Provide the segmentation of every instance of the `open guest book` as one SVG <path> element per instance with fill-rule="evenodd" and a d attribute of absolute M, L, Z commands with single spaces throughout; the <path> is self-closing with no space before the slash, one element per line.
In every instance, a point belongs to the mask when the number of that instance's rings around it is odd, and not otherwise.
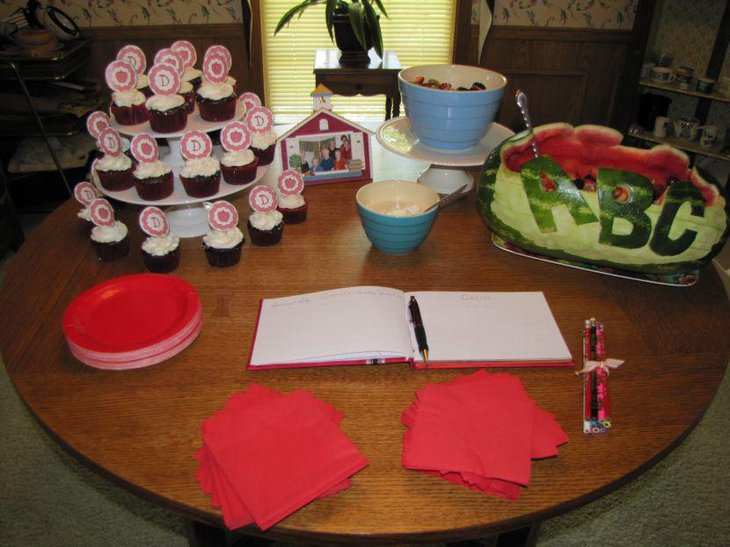
<path fill-rule="evenodd" d="M 262 300 L 248 367 L 254 369 L 369 364 L 408 362 L 418 368 L 535 366 L 573 366 L 571 355 L 542 292 L 491 292 L 427 291 L 405 292 L 390 288 L 371 286 L 359 286 Z M 417 299 L 429 349 L 427 363 L 419 350 L 409 309 L 411 295 Z"/>

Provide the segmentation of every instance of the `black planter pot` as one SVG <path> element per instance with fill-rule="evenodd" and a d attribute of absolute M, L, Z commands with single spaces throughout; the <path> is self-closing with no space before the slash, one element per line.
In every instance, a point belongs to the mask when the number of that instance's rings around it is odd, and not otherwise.
<path fill-rule="evenodd" d="M 368 52 L 372 47 L 372 39 L 369 27 L 365 28 L 366 47 L 364 48 L 357 39 L 353 31 L 347 14 L 334 14 L 333 19 L 335 42 L 341 53 L 339 61 L 341 65 L 357 66 L 362 65 L 368 65 L 370 61 Z"/>

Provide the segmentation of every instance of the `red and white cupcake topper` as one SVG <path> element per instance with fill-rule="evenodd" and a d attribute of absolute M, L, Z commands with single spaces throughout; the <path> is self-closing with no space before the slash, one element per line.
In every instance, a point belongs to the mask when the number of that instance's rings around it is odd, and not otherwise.
<path fill-rule="evenodd" d="M 111 125 L 109 115 L 102 111 L 94 111 L 87 117 L 86 124 L 87 132 L 97 141 L 101 132 L 101 131 Z"/>
<path fill-rule="evenodd" d="M 167 217 L 161 209 L 153 206 L 148 206 L 143 209 L 139 216 L 139 224 L 141 229 L 148 235 L 154 237 L 163 237 L 169 234 L 169 223 Z"/>
<path fill-rule="evenodd" d="M 107 127 L 100 132 L 98 139 L 98 145 L 105 154 L 114 157 L 119 157 L 122 153 L 122 145 L 119 133 L 114 127 Z"/>
<path fill-rule="evenodd" d="M 144 163 L 151 163 L 157 161 L 159 158 L 159 149 L 155 138 L 150 135 L 145 133 L 141 133 L 133 137 L 131 144 L 131 150 L 132 154 L 137 161 Z"/>
<path fill-rule="evenodd" d="M 156 95 L 172 95 L 176 94 L 180 86 L 180 74 L 174 67 L 168 64 L 163 63 L 156 64 L 148 71 L 148 78 L 149 86 Z"/>
<path fill-rule="evenodd" d="M 90 217 L 94 224 L 98 226 L 113 226 L 115 221 L 114 211 L 110 203 L 105 198 L 95 198 L 89 206 Z"/>
<path fill-rule="evenodd" d="M 206 79 L 211 82 L 220 84 L 226 81 L 230 67 L 223 55 L 217 54 L 206 55 L 206 56 L 203 62 L 202 69 Z"/>
<path fill-rule="evenodd" d="M 143 74 L 146 68 L 146 57 L 142 49 L 135 45 L 127 45 L 122 47 L 117 54 L 116 59 L 128 62 L 135 70 L 139 74 Z"/>
<path fill-rule="evenodd" d="M 235 207 L 231 203 L 221 200 L 212 204 L 208 211 L 208 218 L 210 226 L 214 229 L 220 231 L 227 231 L 236 227 L 239 221 L 238 213 Z"/>
<path fill-rule="evenodd" d="M 275 191 L 267 186 L 259 185 L 252 189 L 249 195 L 249 204 L 252 209 L 257 212 L 266 213 L 274 211 L 277 208 L 278 202 Z"/>
<path fill-rule="evenodd" d="M 231 152 L 245 149 L 250 146 L 252 139 L 250 131 L 244 123 L 239 121 L 228 122 L 222 129 L 220 136 L 221 145 L 226 151 Z"/>
<path fill-rule="evenodd" d="M 207 133 L 197 130 L 186 131 L 181 140 L 181 155 L 187 160 L 199 159 L 209 157 L 212 152 L 212 142 Z"/>
<path fill-rule="evenodd" d="M 154 65 L 161 64 L 166 64 L 172 66 L 181 76 L 185 68 L 185 62 L 180 53 L 172 48 L 163 48 L 157 52 L 154 58 Z"/>
<path fill-rule="evenodd" d="M 181 57 L 184 63 L 185 68 L 192 68 L 197 61 L 197 53 L 193 44 L 186 40 L 178 40 L 171 45 L 171 49 L 175 50 Z"/>
<path fill-rule="evenodd" d="M 268 132 L 273 128 L 274 122 L 274 117 L 272 112 L 267 108 L 262 106 L 258 106 L 252 108 L 246 112 L 245 121 L 250 129 L 255 132 Z"/>
<path fill-rule="evenodd" d="M 86 207 L 87 207 L 98 197 L 95 189 L 93 185 L 87 181 L 83 181 L 75 185 L 74 190 L 74 196 L 77 201 Z"/>
<path fill-rule="evenodd" d="M 108 64 L 105 71 L 105 77 L 108 87 L 114 91 L 121 92 L 129 91 L 135 89 L 137 81 L 137 74 L 136 70 L 128 61 L 116 60 Z"/>
<path fill-rule="evenodd" d="M 204 55 L 204 59 L 212 55 L 219 55 L 223 57 L 226 63 L 227 67 L 227 71 L 231 69 L 232 63 L 232 57 L 229 50 L 225 46 L 221 45 L 214 45 L 209 47 L 206 51 Z"/>
<path fill-rule="evenodd" d="M 292 195 L 301 194 L 304 188 L 304 181 L 302 175 L 296 170 L 289 169 L 282 172 L 279 176 L 277 182 L 277 186 L 281 194 L 286 195 Z"/>
<path fill-rule="evenodd" d="M 244 92 L 239 96 L 237 100 L 245 106 L 247 110 L 251 109 L 258 106 L 262 106 L 262 103 L 258 95 L 253 92 Z"/>

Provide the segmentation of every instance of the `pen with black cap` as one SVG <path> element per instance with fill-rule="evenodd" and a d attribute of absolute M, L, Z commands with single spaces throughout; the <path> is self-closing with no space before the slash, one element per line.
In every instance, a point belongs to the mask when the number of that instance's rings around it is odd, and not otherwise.
<path fill-rule="evenodd" d="M 418 303 L 415 297 L 411 296 L 408 305 L 409 310 L 419 352 L 421 353 L 426 364 L 428 363 L 428 352 L 429 350 L 424 327 Z"/>

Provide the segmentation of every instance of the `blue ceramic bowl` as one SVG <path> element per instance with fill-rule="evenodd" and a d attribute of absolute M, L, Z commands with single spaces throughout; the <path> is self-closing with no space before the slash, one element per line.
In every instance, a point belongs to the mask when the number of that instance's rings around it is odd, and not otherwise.
<path fill-rule="evenodd" d="M 422 144 L 436 149 L 455 150 L 464 150 L 477 145 L 485 135 L 495 118 L 501 102 L 507 80 L 503 75 L 485 68 L 462 65 L 423 65 L 401 70 L 398 77 L 400 91 L 406 114 L 412 131 Z M 462 91 L 435 89 L 413 83 L 421 75 L 427 80 L 432 79 L 457 87 L 462 86 L 468 88 L 475 82 L 482 82 L 487 89 L 476 91 Z"/>
<path fill-rule="evenodd" d="M 430 231 L 438 212 L 437 208 L 427 213 L 421 212 L 439 200 L 439 196 L 434 190 L 414 182 L 393 180 L 369 183 L 359 189 L 356 195 L 357 207 L 365 233 L 376 248 L 388 254 L 404 254 L 414 250 L 425 240 Z"/>

